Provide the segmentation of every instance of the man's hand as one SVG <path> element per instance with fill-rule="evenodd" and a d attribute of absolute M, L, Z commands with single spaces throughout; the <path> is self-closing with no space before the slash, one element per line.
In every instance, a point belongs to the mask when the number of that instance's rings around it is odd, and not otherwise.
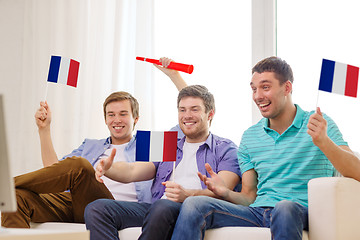
<path fill-rule="evenodd" d="M 102 183 L 103 183 L 103 180 L 101 178 L 105 173 L 106 171 L 110 169 L 113 163 L 114 158 L 116 153 L 116 149 L 114 147 L 114 150 L 113 148 L 109 157 L 105 159 L 100 159 L 98 164 L 96 167 L 95 176 L 97 180 L 98 181 Z"/>
<path fill-rule="evenodd" d="M 167 199 L 176 202 L 183 202 L 186 198 L 190 196 L 190 194 L 180 185 L 172 181 L 165 181 L 167 182 L 162 182 L 162 186 L 163 185 L 166 187 L 165 192 Z"/>
<path fill-rule="evenodd" d="M 42 129 L 47 128 L 50 126 L 51 120 L 51 111 L 46 101 L 44 102 L 40 102 L 40 106 L 36 112 L 34 117 L 39 130 Z"/>
<path fill-rule="evenodd" d="M 163 57 L 158 60 L 163 64 L 161 66 L 156 64 L 154 64 L 154 66 L 167 75 L 171 80 L 179 91 L 183 88 L 187 86 L 187 84 L 181 76 L 179 72 L 175 70 L 167 68 L 172 61 L 171 59 L 164 57 Z"/>
<path fill-rule="evenodd" d="M 174 75 L 178 74 L 178 71 L 172 69 L 166 68 L 170 65 L 169 64 L 174 60 L 164 57 L 160 58 L 159 60 L 162 64 L 161 66 L 157 64 L 154 64 L 154 66 L 164 73 L 169 77 L 171 78 Z"/>
<path fill-rule="evenodd" d="M 328 138 L 327 133 L 327 121 L 324 119 L 319 107 L 318 106 L 315 113 L 310 116 L 309 121 L 307 126 L 308 128 L 307 132 L 312 138 L 313 143 L 320 148 L 321 144 L 326 142 L 327 138 Z"/>
<path fill-rule="evenodd" d="M 199 171 L 198 174 L 199 178 L 204 182 L 208 189 L 218 196 L 224 199 L 229 195 L 229 191 L 231 191 L 226 186 L 222 178 L 212 170 L 211 166 L 207 163 L 205 165 L 206 171 L 210 174 L 211 178 L 208 178 L 206 175 L 202 175 Z"/>

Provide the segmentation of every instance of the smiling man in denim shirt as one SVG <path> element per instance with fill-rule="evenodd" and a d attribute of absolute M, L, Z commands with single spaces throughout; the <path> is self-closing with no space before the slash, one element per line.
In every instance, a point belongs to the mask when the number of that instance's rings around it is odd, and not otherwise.
<path fill-rule="evenodd" d="M 94 167 L 101 158 L 107 158 L 113 148 L 119 150 L 115 161 L 122 161 L 131 162 L 135 161 L 135 140 L 132 136 L 132 132 L 139 117 L 139 106 L 137 100 L 127 92 L 115 92 L 108 96 L 103 105 L 105 121 L 111 135 L 106 139 L 85 139 L 83 143 L 69 154 L 58 160 L 57 156 L 52 144 L 50 131 L 51 115 L 51 110 L 46 102 L 41 102 L 40 106 L 35 115 L 36 122 L 39 130 L 42 158 L 45 167 L 36 171 L 15 177 L 15 181 L 18 209 L 16 213 L 3 213 L 2 218 L 2 225 L 6 227 L 26 228 L 30 227 L 30 222 L 84 222 L 83 215 L 86 205 L 92 201 L 101 198 L 143 202 L 151 202 L 151 195 L 149 189 L 153 181 L 148 181 L 131 184 L 122 184 L 106 179 L 104 184 L 94 180 Z"/>
<path fill-rule="evenodd" d="M 35 118 L 39 133 L 42 159 L 44 168 L 36 171 L 15 177 L 15 181 L 18 210 L 14 213 L 2 213 L 2 226 L 17 228 L 30 228 L 30 222 L 69 222 L 84 223 L 84 210 L 87 204 L 97 199 L 103 198 L 144 203 L 151 203 L 151 189 L 152 180 L 126 184 L 121 183 L 105 178 L 103 183 L 99 183 L 94 177 L 94 170 L 100 159 L 109 157 L 112 149 L 116 149 L 117 153 L 114 161 L 134 162 L 136 141 L 132 134 L 135 126 L 139 119 L 139 105 L 136 99 L 130 94 L 126 92 L 114 92 L 108 96 L 103 105 L 105 122 L 110 132 L 110 137 L 103 139 L 87 139 L 76 149 L 59 160 L 52 143 L 50 127 L 51 119 L 51 111 L 49 105 L 45 102 L 40 102 L 40 107 L 35 114 Z M 179 90 L 186 84 L 179 74 L 168 75 Z M 170 59 L 163 58 L 164 64 L 169 64 Z M 182 131 L 175 127 L 181 137 Z"/>

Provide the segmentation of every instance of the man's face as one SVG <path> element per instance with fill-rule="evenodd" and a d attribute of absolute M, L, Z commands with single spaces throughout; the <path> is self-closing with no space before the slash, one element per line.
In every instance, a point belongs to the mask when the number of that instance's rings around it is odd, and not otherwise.
<path fill-rule="evenodd" d="M 201 142 L 206 140 L 209 134 L 209 127 L 210 119 L 214 116 L 214 112 L 212 109 L 209 113 L 205 113 L 205 107 L 202 99 L 197 97 L 185 97 L 180 100 L 178 110 L 178 115 L 179 125 L 186 137 L 186 142 Z"/>
<path fill-rule="evenodd" d="M 260 73 L 254 72 L 250 85 L 252 89 L 253 93 L 253 99 L 255 103 L 258 107 L 263 117 L 271 119 L 275 119 L 281 116 L 284 112 L 285 107 L 286 103 L 286 98 L 291 91 L 291 85 L 290 80 L 281 85 L 279 80 L 275 78 L 275 74 L 272 72 L 266 72 Z"/>
<path fill-rule="evenodd" d="M 105 122 L 109 129 L 112 141 L 112 145 L 113 144 L 117 145 L 126 143 L 130 141 L 132 137 L 132 133 L 134 126 L 138 120 L 133 118 L 130 101 L 128 100 L 124 100 L 122 101 L 117 101 L 109 103 L 105 108 L 106 112 Z"/>

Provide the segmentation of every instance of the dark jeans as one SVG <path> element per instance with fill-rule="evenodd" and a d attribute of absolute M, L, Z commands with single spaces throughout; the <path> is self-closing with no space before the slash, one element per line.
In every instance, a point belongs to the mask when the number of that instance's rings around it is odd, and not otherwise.
<path fill-rule="evenodd" d="M 175 202 L 165 199 L 161 199 L 153 203 L 144 220 L 141 237 L 140 235 L 139 240 L 162 240 L 171 239 L 171 238 L 180 210 L 182 203 Z"/>
<path fill-rule="evenodd" d="M 169 200 L 161 199 L 152 204 L 111 200 L 105 199 L 101 199 L 93 202 L 88 205 L 85 210 L 85 220 L 86 226 L 90 231 L 90 239 L 95 240 L 115 240 L 119 239 L 118 234 L 119 230 L 130 227 L 142 227 L 142 233 L 139 239 L 143 240 L 170 239 L 181 207 L 181 203 L 174 202 Z"/>
<path fill-rule="evenodd" d="M 106 199 L 100 199 L 91 203 L 86 207 L 84 216 L 87 230 L 90 230 L 90 239 L 95 240 L 102 240 L 100 239 L 108 240 L 119 239 L 118 235 L 118 231 L 125 228 L 132 227 L 141 227 L 145 216 L 152 204 L 134 202 L 118 201 Z"/>
<path fill-rule="evenodd" d="M 113 196 L 104 184 L 97 181 L 94 176 L 95 172 L 92 166 L 86 159 L 77 157 L 72 157 L 36 171 L 25 174 L 15 177 L 15 181 L 17 205 L 17 212 L 13 213 L 2 213 L 1 220 L 2 226 L 6 227 L 21 228 L 30 228 L 30 222 L 75 222 L 84 223 L 84 208 L 91 202 L 97 199 L 104 198 L 113 199 Z M 63 192 L 69 190 L 71 192 Z"/>
<path fill-rule="evenodd" d="M 202 196 L 188 197 L 182 205 L 181 209 L 172 237 L 173 240 L 178 240 L 185 239 L 189 240 L 194 239 L 203 239 L 206 228 L 207 229 L 217 228 L 229 226 L 260 227 L 265 227 L 270 228 L 273 240 L 302 240 L 302 229 L 308 230 L 308 208 L 297 203 L 289 201 L 280 201 L 273 207 L 248 207 L 234 204 L 218 199 Z"/>

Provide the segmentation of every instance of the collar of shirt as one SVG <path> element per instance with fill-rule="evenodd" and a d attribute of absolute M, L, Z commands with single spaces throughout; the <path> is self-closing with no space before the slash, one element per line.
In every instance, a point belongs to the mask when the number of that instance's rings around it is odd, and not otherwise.
<path fill-rule="evenodd" d="M 204 144 L 199 147 L 200 148 L 206 145 L 207 145 L 210 150 L 213 151 L 213 136 L 210 131 L 209 134 L 209 135 L 204 143 Z M 178 142 L 177 147 L 177 148 L 181 150 L 181 152 L 183 151 L 183 147 L 185 142 L 186 136 L 185 136 Z"/>
<path fill-rule="evenodd" d="M 295 104 L 297 111 L 296 110 L 296 115 L 292 123 L 289 127 L 288 129 L 289 129 L 294 126 L 296 128 L 300 129 L 303 123 L 305 112 L 296 104 Z M 266 132 L 270 132 L 275 131 L 267 126 L 269 126 L 269 119 L 267 118 L 263 118 L 262 123 L 263 123 L 263 127 Z M 285 133 L 287 130 L 284 132 Z"/>
<path fill-rule="evenodd" d="M 133 136 L 129 142 L 130 143 L 126 146 L 125 150 L 128 150 L 134 146 L 135 146 L 135 136 Z M 104 145 L 104 146 L 108 148 L 110 146 L 111 142 L 111 137 L 109 137 L 105 140 Z"/>

